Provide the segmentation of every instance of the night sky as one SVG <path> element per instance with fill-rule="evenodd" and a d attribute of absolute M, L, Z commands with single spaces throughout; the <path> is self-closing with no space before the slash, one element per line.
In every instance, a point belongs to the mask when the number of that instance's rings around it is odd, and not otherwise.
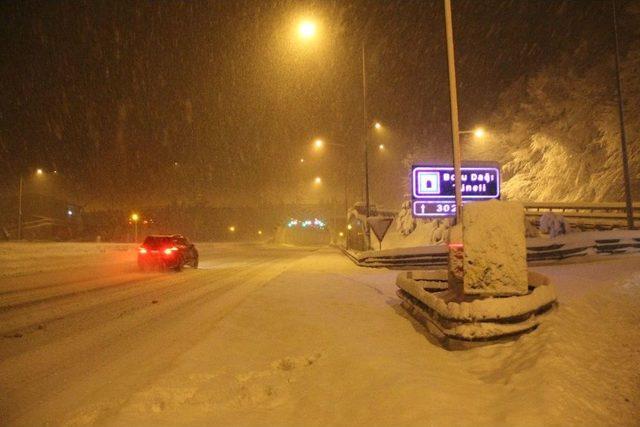
<path fill-rule="evenodd" d="M 37 166 L 59 171 L 72 189 L 73 197 L 94 206 L 128 206 L 142 203 L 167 203 L 175 199 L 223 205 L 309 200 L 310 182 L 317 174 L 325 179 L 325 188 L 314 198 L 342 198 L 344 157 L 335 147 L 320 157 L 309 150 L 309 143 L 316 137 L 347 145 L 351 199 L 362 193 L 362 126 L 361 42 L 365 39 L 369 120 L 385 124 L 385 133 L 372 136 L 372 143 L 385 142 L 387 153 L 372 152 L 373 201 L 390 205 L 402 197 L 402 159 L 416 144 L 433 151 L 433 160 L 447 160 L 450 150 L 449 105 L 442 1 L 370 1 L 5 1 L 0 4 L 0 178 L 6 190 L 13 188 L 19 174 Z M 592 53 L 591 61 L 609 60 L 612 53 L 610 1 L 453 0 L 461 128 L 469 128 L 488 120 L 504 87 L 584 45 Z M 303 17 L 318 20 L 318 38 L 304 44 L 296 37 L 296 25 Z"/>

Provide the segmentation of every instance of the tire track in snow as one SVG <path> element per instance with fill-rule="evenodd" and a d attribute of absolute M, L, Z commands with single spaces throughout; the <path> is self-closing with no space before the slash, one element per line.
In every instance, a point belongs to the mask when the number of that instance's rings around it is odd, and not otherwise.
<path fill-rule="evenodd" d="M 150 363 L 144 368 L 162 370 L 162 364 L 179 355 L 182 349 L 167 346 L 167 342 L 182 342 L 186 339 L 192 345 L 197 340 L 193 332 L 214 327 L 210 322 L 195 322 L 193 330 L 185 329 L 185 319 L 195 316 L 203 317 L 207 320 L 216 315 L 199 309 L 217 300 L 234 289 L 257 277 L 259 282 L 265 279 L 260 272 L 266 264 L 274 264 L 273 258 L 249 267 L 239 267 L 236 275 L 218 270 L 211 274 L 202 274 L 192 287 L 170 287 L 176 292 L 165 292 L 166 301 L 157 305 L 144 304 L 141 308 L 148 309 L 134 311 L 127 322 L 103 322 L 99 316 L 88 324 L 84 324 L 82 329 L 63 336 L 62 340 L 48 343 L 44 348 L 37 348 L 0 363 L 0 375 L 6 378 L 12 376 L 19 386 L 11 394 L 10 400 L 19 401 L 23 393 L 39 393 L 42 401 L 49 395 L 49 388 L 43 385 L 49 383 L 53 389 L 58 388 L 61 374 L 70 379 L 95 375 L 95 366 L 89 362 L 102 360 L 102 365 L 97 362 L 98 370 L 109 369 L 102 357 L 109 353 L 108 363 L 131 364 L 131 351 L 139 354 Z M 12 365 L 29 366 L 31 361 L 36 361 L 47 354 L 55 354 L 54 361 L 50 361 L 43 367 L 36 364 L 17 378 L 15 373 L 6 371 Z M 127 383 L 137 374 L 126 369 L 117 370 L 119 381 Z M 110 376 L 106 386 L 96 380 L 89 388 L 113 387 L 114 378 Z M 292 262 L 293 258 L 275 260 L 281 267 L 276 269 L 279 275 L 282 266 Z M 150 346 L 140 345 L 141 341 L 149 343 L 149 330 L 154 330 Z M 211 282 L 220 275 L 224 276 L 215 282 L 215 288 L 211 289 Z M 113 350 L 123 346 L 129 350 L 123 353 Z M 25 408 L 18 413 L 25 414 L 31 412 Z M 77 402 L 77 397 L 68 402 Z M 49 413 L 47 409 L 40 415 Z M 221 313 L 225 312 L 223 303 Z M 179 323 L 183 328 L 175 327 Z M 131 337 L 139 337 L 139 341 Z"/>
<path fill-rule="evenodd" d="M 106 286 L 94 289 L 96 291 L 108 291 L 107 295 L 102 295 L 99 299 L 87 292 L 72 292 L 59 296 L 69 300 L 62 306 L 55 307 L 55 314 L 51 315 L 52 307 L 47 302 L 56 303 L 59 298 L 47 298 L 38 309 L 43 316 L 37 319 L 37 313 L 34 313 L 32 304 L 26 304 L 15 308 L 15 310 L 22 309 L 23 315 L 29 319 L 29 323 L 18 323 L 19 319 L 7 319 L 0 309 L 0 324 L 11 325 L 9 329 L 0 329 L 0 338 L 21 338 L 25 333 L 41 331 L 45 325 L 62 320 L 72 322 L 78 318 L 86 319 L 86 313 L 95 314 L 95 310 L 103 310 L 110 307 L 117 307 L 124 302 L 135 301 L 147 296 L 161 297 L 184 294 L 184 289 L 178 289 L 179 286 L 193 281 L 193 272 L 184 272 L 179 275 L 169 275 L 151 276 L 143 282 L 133 281 L 120 282 L 112 286 Z M 229 269 L 216 270 L 220 273 L 227 273 L 231 270 L 237 270 L 243 267 L 234 267 Z M 78 301 L 71 299 L 75 297 L 87 297 L 87 301 Z M 140 304 L 134 304 L 129 310 L 140 306 Z M 157 287 L 148 288 L 152 285 L 157 285 Z M 134 284 L 136 286 L 120 286 Z M 202 283 L 202 287 L 208 283 Z M 120 308 L 118 312 L 123 313 Z"/>

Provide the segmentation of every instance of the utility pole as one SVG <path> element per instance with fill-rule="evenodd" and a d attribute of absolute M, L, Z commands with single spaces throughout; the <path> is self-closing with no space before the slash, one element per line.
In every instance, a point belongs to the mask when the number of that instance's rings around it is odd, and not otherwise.
<path fill-rule="evenodd" d="M 366 93 L 366 72 L 365 49 L 365 41 L 363 37 L 362 44 L 362 74 L 363 96 L 363 129 L 364 149 L 365 183 L 365 194 L 366 218 L 369 218 L 370 214 L 370 204 L 369 181 L 368 153 L 369 149 L 368 138 L 368 133 L 369 129 L 367 116 Z M 369 236 L 370 231 L 369 228 L 368 221 L 365 219 L 365 238 L 367 247 L 370 241 Z"/>
<path fill-rule="evenodd" d="M 461 152 L 459 138 L 458 106 L 457 101 L 457 87 L 455 71 L 455 62 L 451 2 L 450 0 L 444 0 L 448 63 L 448 68 L 450 100 L 452 135 L 454 171 L 455 179 L 456 220 L 459 225 L 462 220 L 462 206 L 461 183 Z"/>
<path fill-rule="evenodd" d="M 631 181 L 628 158 L 628 154 L 624 121 L 623 100 L 621 88 L 619 57 L 619 47 L 617 23 L 616 4 L 616 0 L 611 0 L 614 32 L 615 46 L 615 58 L 616 84 L 619 115 L 621 146 L 625 194 L 627 221 L 627 225 L 629 229 L 634 229 L 634 219 L 633 204 L 631 188 Z"/>
<path fill-rule="evenodd" d="M 348 198 L 348 167 L 349 163 L 348 158 L 348 152 L 346 148 L 344 150 L 344 178 L 343 176 L 344 182 L 344 209 L 345 218 L 347 214 L 349 209 Z"/>
<path fill-rule="evenodd" d="M 22 233 L 23 213 L 22 209 L 23 189 L 23 177 L 21 173 L 19 177 L 18 210 L 18 217 L 17 236 L 18 240 L 22 240 Z"/>

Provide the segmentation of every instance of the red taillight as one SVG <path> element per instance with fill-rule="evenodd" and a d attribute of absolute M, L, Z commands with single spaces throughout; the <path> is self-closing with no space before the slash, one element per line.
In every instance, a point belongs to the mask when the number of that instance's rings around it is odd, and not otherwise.
<path fill-rule="evenodd" d="M 164 250 L 164 254 L 166 255 L 170 255 L 174 252 L 178 250 L 178 248 L 176 247 L 172 247 Z"/>
<path fill-rule="evenodd" d="M 139 249 L 139 253 L 141 254 L 145 254 L 147 253 L 147 249 L 143 247 L 140 247 Z"/>

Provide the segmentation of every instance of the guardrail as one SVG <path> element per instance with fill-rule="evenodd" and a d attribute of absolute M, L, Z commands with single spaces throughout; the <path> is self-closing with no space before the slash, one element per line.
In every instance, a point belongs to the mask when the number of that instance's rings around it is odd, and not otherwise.
<path fill-rule="evenodd" d="M 531 264 L 547 263 L 590 255 L 594 256 L 628 254 L 640 254 L 640 231 L 626 230 L 620 230 L 601 234 L 597 231 L 580 233 L 575 233 L 554 239 L 534 238 L 527 239 L 527 261 Z M 412 248 L 362 252 L 358 253 L 342 250 L 358 266 L 377 268 L 406 269 L 419 268 L 441 268 L 448 264 L 448 250 L 444 244 Z"/>
<path fill-rule="evenodd" d="M 626 228 L 627 222 L 626 204 L 621 202 L 601 202 L 597 203 L 583 202 L 523 202 L 526 216 L 536 221 L 542 215 L 547 212 L 552 212 L 562 215 L 572 225 L 584 230 L 597 229 Z M 640 226 L 640 202 L 633 202 L 634 211 L 633 216 L 637 226 Z M 392 215 L 396 215 L 398 212 L 385 211 L 385 214 Z"/>
<path fill-rule="evenodd" d="M 594 203 L 532 202 L 523 203 L 525 210 L 525 215 L 535 220 L 545 213 L 550 212 L 556 213 L 562 215 L 570 224 L 582 229 L 609 229 L 615 227 L 626 227 L 627 216 L 625 203 L 611 202 Z M 640 224 L 640 203 L 633 203 L 634 212 L 633 216 L 635 221 Z"/>

